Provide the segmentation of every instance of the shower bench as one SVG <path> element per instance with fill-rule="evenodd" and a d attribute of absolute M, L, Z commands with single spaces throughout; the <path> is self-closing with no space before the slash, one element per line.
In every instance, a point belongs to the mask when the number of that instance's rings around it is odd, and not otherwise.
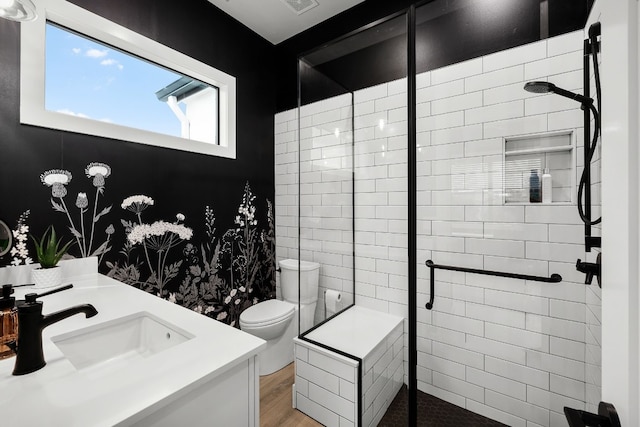
<path fill-rule="evenodd" d="M 358 306 L 353 306 L 299 338 L 294 338 L 295 368 L 296 372 L 293 390 L 293 406 L 328 427 L 363 426 L 373 426 L 377 425 L 404 382 L 403 355 L 403 318 Z"/>

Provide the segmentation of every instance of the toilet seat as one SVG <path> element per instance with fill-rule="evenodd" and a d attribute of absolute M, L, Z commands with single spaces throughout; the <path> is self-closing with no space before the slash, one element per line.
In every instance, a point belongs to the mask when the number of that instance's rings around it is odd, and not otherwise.
<path fill-rule="evenodd" d="M 295 310 L 295 306 L 287 302 L 275 299 L 271 299 L 259 303 L 248 308 L 241 313 L 240 318 L 241 324 L 247 327 L 254 328 L 264 327 L 276 324 L 289 319 L 293 314 Z"/>

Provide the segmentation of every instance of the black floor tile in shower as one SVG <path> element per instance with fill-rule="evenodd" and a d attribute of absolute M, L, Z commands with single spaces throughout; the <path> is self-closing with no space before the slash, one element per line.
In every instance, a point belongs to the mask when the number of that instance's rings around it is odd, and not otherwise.
<path fill-rule="evenodd" d="M 457 406 L 425 393 L 418 391 L 418 427 L 505 427 L 505 424 L 500 423 Z M 407 410 L 408 394 L 406 385 L 404 384 L 377 427 L 406 427 L 408 414 Z"/>

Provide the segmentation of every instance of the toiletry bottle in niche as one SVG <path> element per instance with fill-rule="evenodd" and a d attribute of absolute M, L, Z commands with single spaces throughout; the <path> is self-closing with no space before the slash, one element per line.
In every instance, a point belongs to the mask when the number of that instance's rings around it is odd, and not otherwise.
<path fill-rule="evenodd" d="M 538 203 L 542 201 L 540 178 L 536 169 L 532 169 L 529 179 L 529 201 L 532 203 Z"/>
<path fill-rule="evenodd" d="M 17 340 L 18 328 L 18 318 L 17 309 L 15 306 L 15 298 L 10 296 L 12 292 L 12 285 L 3 285 L 2 290 L 2 296 L 0 299 L 0 360 L 15 356 L 15 351 L 14 351 Z"/>
<path fill-rule="evenodd" d="M 542 177 L 542 203 L 552 203 L 552 178 L 548 168 L 545 168 Z"/>

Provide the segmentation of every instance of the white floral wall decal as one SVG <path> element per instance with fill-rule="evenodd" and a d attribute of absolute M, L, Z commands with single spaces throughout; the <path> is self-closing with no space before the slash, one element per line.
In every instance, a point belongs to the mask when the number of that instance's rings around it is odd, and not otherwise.
<path fill-rule="evenodd" d="M 11 265 L 17 266 L 23 264 L 21 263 L 28 264 L 34 263 L 32 259 L 29 255 L 27 244 L 29 227 L 26 222 L 30 214 L 30 210 L 27 210 L 21 214 L 17 222 L 16 228 L 12 230 L 14 240 L 14 244 L 10 251 L 12 258 Z"/>
<path fill-rule="evenodd" d="M 186 219 L 183 214 L 177 213 L 175 222 L 156 221 L 151 224 L 143 223 L 142 214 L 148 207 L 155 205 L 154 199 L 145 195 L 135 195 L 124 199 L 121 205 L 122 209 L 135 213 L 137 222 L 122 220 L 127 238 L 124 249 L 120 252 L 127 256 L 125 263 L 121 266 L 117 263 L 108 262 L 107 266 L 111 269 L 108 274 L 126 283 L 138 286 L 163 298 L 168 296 L 165 287 L 179 273 L 183 260 L 166 265 L 170 250 L 191 239 L 193 235 L 193 230 L 181 223 Z M 147 268 L 150 274 L 147 280 L 141 281 L 140 263 L 132 263 L 132 253 L 136 247 L 142 247 Z"/>
<path fill-rule="evenodd" d="M 52 188 L 51 204 L 54 210 L 66 214 L 69 224 L 69 229 L 76 240 L 77 245 L 81 257 L 98 256 L 100 263 L 105 254 L 111 250 L 109 243 L 114 230 L 110 224 L 105 230 L 106 239 L 94 249 L 94 241 L 96 225 L 100 219 L 111 211 L 112 205 L 99 211 L 99 198 L 104 192 L 106 178 L 111 175 L 111 169 L 108 165 L 98 162 L 91 162 L 85 169 L 85 175 L 92 180 L 95 191 L 93 206 L 90 211 L 90 200 L 85 192 L 79 192 L 76 197 L 75 206 L 79 211 L 79 219 L 77 225 L 72 215 L 64 199 L 67 194 L 67 185 L 72 181 L 72 173 L 66 170 L 56 169 L 46 171 L 40 175 L 40 179 L 43 184 Z M 89 220 L 85 222 L 85 214 L 91 212 Z M 59 204 L 55 199 L 59 199 Z"/>
<path fill-rule="evenodd" d="M 184 306 L 239 328 L 239 316 L 244 309 L 260 301 L 275 297 L 275 232 L 271 202 L 267 200 L 267 220 L 268 231 L 258 229 L 256 199 L 247 181 L 244 189 L 244 193 L 234 221 L 236 227 L 226 231 L 220 240 L 216 237 L 215 218 L 212 210 L 208 205 L 205 209 L 205 227 L 207 231 L 207 242 L 198 247 L 191 244 L 186 245 L 183 252 L 188 266 L 186 274 L 176 293 L 171 295 L 171 299 Z"/>
<path fill-rule="evenodd" d="M 275 228 L 272 202 L 266 199 L 266 208 L 262 211 L 248 181 L 244 186 L 235 215 L 227 219 L 231 228 L 216 230 L 216 217 L 212 205 L 206 205 L 204 209 L 204 224 L 199 229 L 199 236 L 184 221 L 192 220 L 179 211 L 173 220 L 153 219 L 150 210 L 158 204 L 151 195 L 135 194 L 123 198 L 120 205 L 124 214 L 120 221 L 121 227 L 109 223 L 108 218 L 113 216 L 112 206 L 102 207 L 100 202 L 104 199 L 106 181 L 113 172 L 106 163 L 94 162 L 87 165 L 84 172 L 96 190 L 77 192 L 72 205 L 67 199 L 69 185 L 73 178 L 70 171 L 59 169 L 48 170 L 39 177 L 44 185 L 51 188 L 50 204 L 56 212 L 64 213 L 81 257 L 99 256 L 99 270 L 114 279 L 238 328 L 240 312 L 258 302 L 275 297 Z M 31 262 L 25 240 L 24 245 L 13 247 L 14 264 Z M 20 219 L 16 233 L 27 233 L 26 219 L 28 210 Z M 102 235 L 100 225 L 103 221 L 107 223 Z M 111 251 L 113 243 L 119 246 L 117 251 Z"/>

